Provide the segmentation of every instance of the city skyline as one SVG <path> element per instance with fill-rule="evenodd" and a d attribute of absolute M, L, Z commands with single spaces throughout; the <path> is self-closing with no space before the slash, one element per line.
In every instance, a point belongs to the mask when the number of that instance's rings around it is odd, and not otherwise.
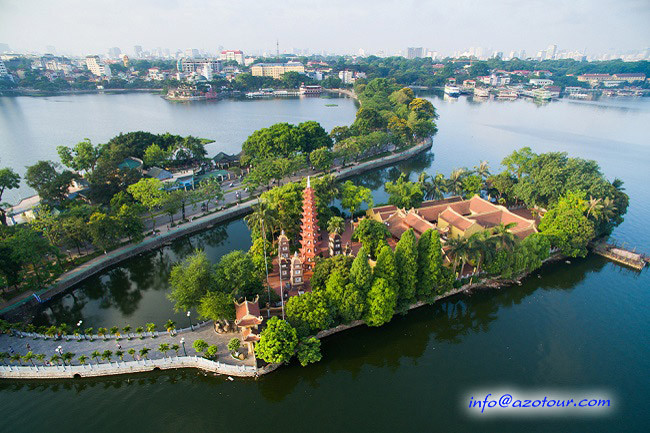
<path fill-rule="evenodd" d="M 110 47 L 119 47 L 122 53 L 132 54 L 135 44 L 150 50 L 169 50 L 171 54 L 190 48 L 215 54 L 220 46 L 226 49 L 241 49 L 250 54 L 275 54 L 278 39 L 281 53 L 320 54 L 324 52 L 335 54 L 406 54 L 407 47 L 421 47 L 438 52 L 442 56 L 466 51 L 470 47 L 480 47 L 495 52 L 525 51 L 530 58 L 551 44 L 568 51 L 596 53 L 640 51 L 650 45 L 650 32 L 646 24 L 650 18 L 650 4 L 636 0 L 619 2 L 604 0 L 597 2 L 578 1 L 567 4 L 554 0 L 527 2 L 525 6 L 508 0 L 489 4 L 460 2 L 452 4 L 437 1 L 425 2 L 364 1 L 351 4 L 337 0 L 324 5 L 309 5 L 293 0 L 277 5 L 261 6 L 256 9 L 245 5 L 219 2 L 216 6 L 204 0 L 182 1 L 143 1 L 134 5 L 122 0 L 115 1 L 110 9 L 94 7 L 78 0 L 67 0 L 53 4 L 38 0 L 28 4 L 0 1 L 0 41 L 18 52 L 46 52 L 55 46 L 57 54 L 79 55 L 92 54 L 106 55 Z M 507 19 L 507 31 L 495 24 Z M 151 16 L 150 10 L 156 10 L 155 18 Z"/>

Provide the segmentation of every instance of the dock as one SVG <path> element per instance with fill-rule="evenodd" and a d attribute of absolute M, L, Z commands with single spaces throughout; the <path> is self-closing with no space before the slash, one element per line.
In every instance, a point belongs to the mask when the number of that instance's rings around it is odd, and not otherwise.
<path fill-rule="evenodd" d="M 636 252 L 636 248 L 633 250 L 626 249 L 622 246 L 618 246 L 616 243 L 612 244 L 605 241 L 595 242 L 590 245 L 593 252 L 620 264 L 627 266 L 640 271 L 650 262 L 650 257 L 644 254 Z"/>

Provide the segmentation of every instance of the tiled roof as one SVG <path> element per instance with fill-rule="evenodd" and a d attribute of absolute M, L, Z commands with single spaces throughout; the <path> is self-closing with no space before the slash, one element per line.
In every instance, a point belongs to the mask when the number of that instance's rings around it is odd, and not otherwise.
<path fill-rule="evenodd" d="M 461 230 L 465 231 L 475 223 L 457 212 L 450 207 L 449 207 L 440 214 L 439 218 L 441 218 L 448 222 L 449 224 L 454 226 Z"/>
<path fill-rule="evenodd" d="M 256 298 L 254 302 L 252 302 L 245 300 L 241 303 L 235 302 L 236 313 L 236 317 L 235 324 L 239 326 L 251 326 L 261 324 L 263 319 L 260 314 L 258 299 Z"/>

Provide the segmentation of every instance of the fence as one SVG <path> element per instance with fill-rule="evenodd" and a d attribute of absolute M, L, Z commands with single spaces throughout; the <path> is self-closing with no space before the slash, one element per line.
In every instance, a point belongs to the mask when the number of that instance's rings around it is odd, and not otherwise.
<path fill-rule="evenodd" d="M 49 379 L 72 378 L 91 377 L 126 374 L 170 369 L 187 368 L 196 368 L 214 373 L 242 377 L 254 377 L 258 376 L 258 370 L 255 366 L 227 364 L 195 356 L 180 356 L 151 360 L 142 360 L 111 362 L 103 364 L 94 364 L 66 366 L 12 366 L 0 365 L 0 378 L 9 379 Z M 259 371 L 262 375 L 268 371 Z"/>

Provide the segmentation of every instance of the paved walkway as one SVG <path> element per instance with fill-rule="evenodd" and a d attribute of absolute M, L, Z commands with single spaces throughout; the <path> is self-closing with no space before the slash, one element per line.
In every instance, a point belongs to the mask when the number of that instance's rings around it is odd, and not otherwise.
<path fill-rule="evenodd" d="M 61 345 L 61 353 L 71 352 L 75 354 L 73 365 L 79 365 L 78 356 L 85 355 L 89 358 L 87 363 L 106 363 L 100 358 L 93 361 L 90 357 L 91 353 L 96 350 L 102 353 L 107 349 L 113 352 L 112 361 L 120 360 L 114 353 L 118 350 L 125 352 L 124 361 L 133 360 L 132 356 L 128 354 L 128 350 L 132 348 L 136 350 L 135 359 L 139 359 L 139 351 L 144 347 L 151 349 L 148 354 L 149 359 L 163 359 L 163 353 L 157 350 L 160 344 L 166 343 L 170 346 L 177 343 L 180 347 L 179 352 L 180 357 L 185 354 L 181 342 L 182 337 L 185 341 L 185 350 L 188 356 L 200 355 L 192 347 L 192 343 L 198 339 L 202 339 L 211 345 L 216 344 L 218 348 L 217 360 L 222 363 L 234 365 L 256 365 L 253 357 L 249 356 L 243 361 L 231 357 L 227 347 L 228 342 L 233 338 L 241 338 L 241 333 L 231 333 L 217 334 L 211 323 L 194 331 L 184 331 L 172 336 L 165 332 L 155 338 L 147 337 L 140 339 L 134 332 L 131 341 L 124 337 L 117 341 L 113 338 L 105 340 L 100 337 L 95 336 L 94 341 L 83 339 L 79 340 L 73 336 L 69 336 L 69 342 L 65 337 L 59 340 L 26 337 L 22 338 L 5 334 L 0 334 L 0 352 L 17 353 L 24 356 L 30 349 L 34 354 L 45 354 L 47 360 L 56 353 L 57 348 Z M 169 350 L 166 357 L 175 356 L 176 352 Z M 241 351 L 247 354 L 246 346 L 242 345 Z M 8 358 L 0 363 L 9 364 Z M 29 365 L 29 362 L 22 361 L 22 365 Z M 35 364 L 42 364 L 34 359 Z M 117 348 L 119 343 L 121 349 Z"/>

